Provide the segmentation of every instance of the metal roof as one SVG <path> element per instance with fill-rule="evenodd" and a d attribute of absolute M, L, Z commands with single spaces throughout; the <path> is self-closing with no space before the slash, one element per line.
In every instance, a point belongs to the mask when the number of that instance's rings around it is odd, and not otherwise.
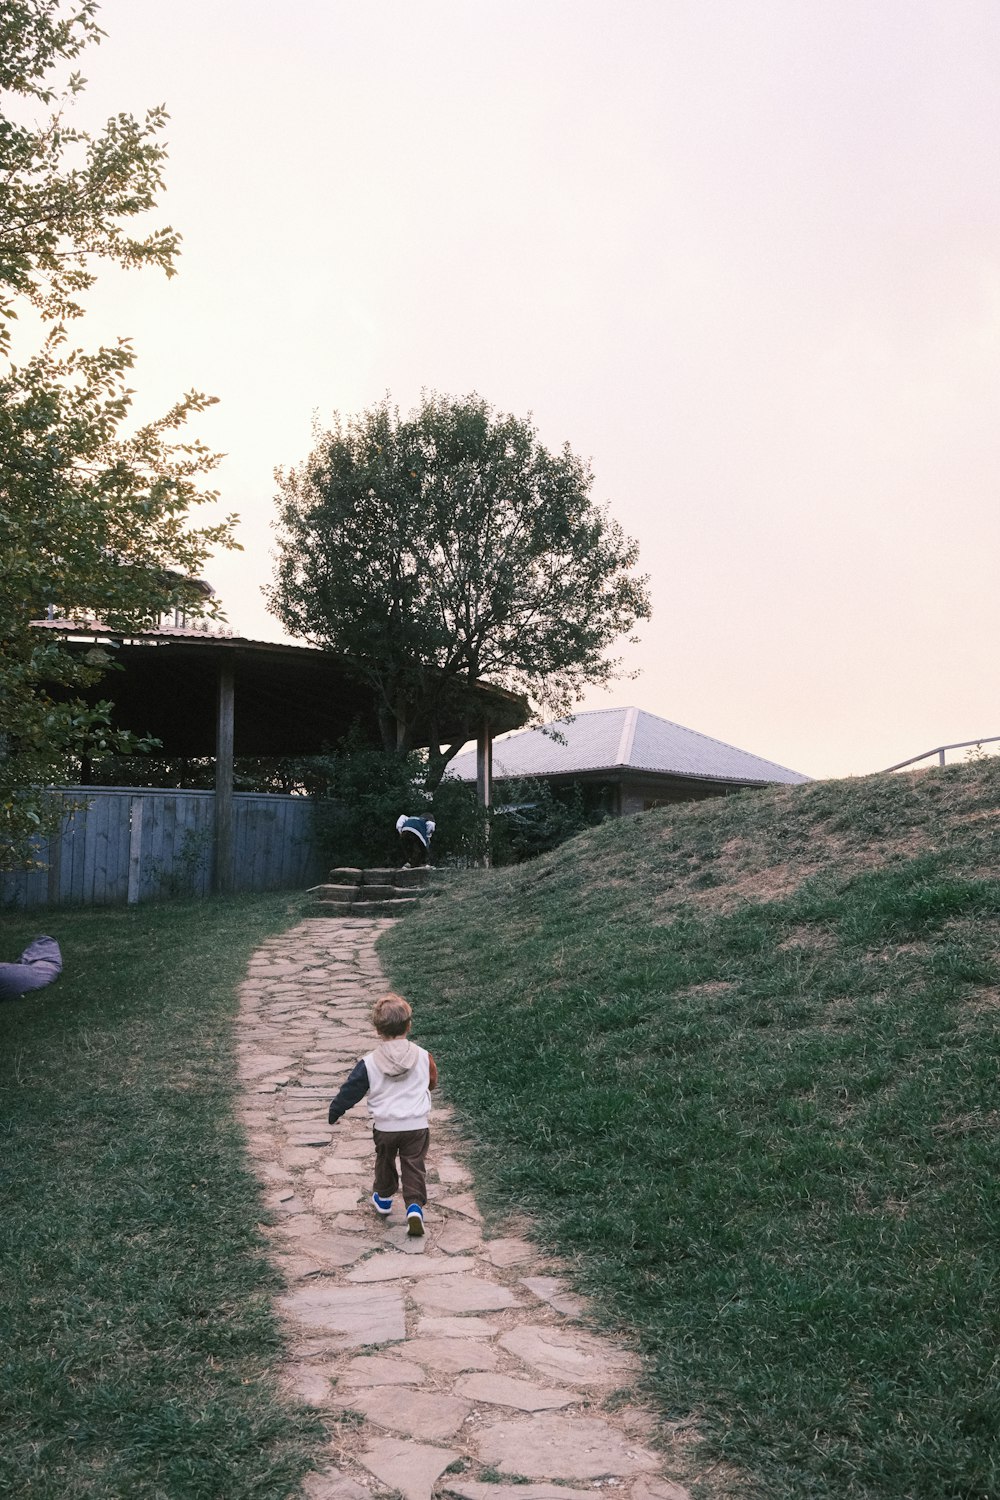
<path fill-rule="evenodd" d="M 517 731 L 494 742 L 493 767 L 494 777 L 570 775 L 599 772 L 644 772 L 742 784 L 799 783 L 810 781 L 810 777 L 635 707 L 590 710 L 548 726 Z M 449 773 L 464 781 L 476 779 L 476 750 L 464 750 L 450 762 Z M 554 739 L 547 731 L 557 730 L 564 742 Z"/>

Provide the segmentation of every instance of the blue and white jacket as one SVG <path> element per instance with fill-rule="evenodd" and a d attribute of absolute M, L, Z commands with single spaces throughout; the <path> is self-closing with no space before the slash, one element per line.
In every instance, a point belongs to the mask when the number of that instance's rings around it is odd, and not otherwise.
<path fill-rule="evenodd" d="M 401 815 L 398 819 L 396 825 L 397 831 L 401 836 L 406 833 L 413 834 L 429 851 L 430 841 L 436 826 L 433 819 Z"/>

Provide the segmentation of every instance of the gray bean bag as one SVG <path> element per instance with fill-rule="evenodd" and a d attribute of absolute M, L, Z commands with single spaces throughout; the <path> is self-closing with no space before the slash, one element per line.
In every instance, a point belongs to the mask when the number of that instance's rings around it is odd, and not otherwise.
<path fill-rule="evenodd" d="M 62 970 L 62 959 L 58 943 L 51 937 L 42 935 L 38 937 L 26 948 L 17 962 L 0 964 L 0 1001 L 15 999 L 26 993 L 46 986 L 59 976 Z"/>

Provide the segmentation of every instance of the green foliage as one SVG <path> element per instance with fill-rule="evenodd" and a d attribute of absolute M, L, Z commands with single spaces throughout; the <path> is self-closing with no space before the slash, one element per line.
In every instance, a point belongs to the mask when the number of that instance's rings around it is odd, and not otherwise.
<path fill-rule="evenodd" d="M 429 778 L 434 785 L 459 745 L 443 746 L 438 724 L 468 701 L 468 687 L 486 679 L 558 710 L 567 709 L 586 684 L 611 680 L 619 664 L 606 656 L 609 646 L 650 614 L 645 580 L 633 575 L 638 547 L 591 497 L 592 473 L 567 447 L 553 454 L 542 445 L 530 420 L 498 414 L 481 398 L 428 395 L 407 420 L 386 402 L 315 435 L 314 450 L 303 465 L 278 476 L 278 563 L 269 606 L 287 628 L 353 659 L 357 675 L 377 693 L 384 748 L 406 756 L 422 737 L 431 743 Z"/>
<path fill-rule="evenodd" d="M 403 758 L 369 747 L 353 738 L 342 748 L 323 758 L 320 767 L 325 786 L 316 808 L 318 839 L 332 867 L 376 867 L 396 865 L 401 862 L 399 837 L 395 827 L 399 815 L 432 816 L 429 800 L 421 785 L 423 769 L 418 755 Z"/>
<path fill-rule="evenodd" d="M 359 732 L 353 732 L 333 753 L 301 763 L 316 804 L 318 838 L 331 867 L 382 867 L 400 864 L 401 847 L 395 824 L 401 814 L 431 817 L 437 822 L 431 850 L 434 862 L 464 865 L 477 862 L 485 848 L 485 823 L 473 789 L 452 779 L 444 779 L 431 795 L 426 788 L 426 759 L 415 752 L 405 758 L 367 745 Z"/>
<path fill-rule="evenodd" d="M 74 128 L 65 120 L 65 107 L 85 86 L 79 73 L 70 74 L 61 92 L 52 80 L 53 69 L 74 58 L 103 35 L 94 20 L 98 6 L 88 0 L 63 15 L 60 0 L 9 0 L 0 17 L 0 91 L 42 104 L 53 111 L 42 124 L 23 125 L 6 114 L 0 122 L 0 149 L 4 171 L 4 210 L 0 236 L 0 351 L 10 346 L 9 321 L 15 318 L 17 297 L 23 297 L 51 321 L 59 322 L 83 312 L 78 299 L 94 282 L 93 259 L 109 259 L 126 266 L 154 264 L 172 275 L 180 237 L 166 226 L 138 239 L 128 232 L 127 221 L 152 209 L 163 183 L 162 168 L 167 152 L 159 137 L 169 117 L 161 106 L 149 111 L 142 122 L 125 113 L 110 118 L 100 136 Z"/>
<path fill-rule="evenodd" d="M 580 787 L 574 784 L 565 792 L 555 793 L 547 782 L 533 778 L 499 781 L 495 787 L 495 804 L 491 819 L 492 864 L 500 866 L 519 863 L 550 851 L 602 819 L 602 813 L 588 813 Z"/>
<path fill-rule="evenodd" d="M 127 755 L 93 755 L 88 758 L 88 784 L 107 787 L 130 786 L 214 790 L 216 766 L 214 756 L 159 756 L 155 752 Z M 324 763 L 320 757 L 287 758 L 283 757 L 234 757 L 234 789 L 239 792 L 264 792 L 280 794 L 299 794 L 321 788 L 325 783 L 320 769 Z"/>
<path fill-rule="evenodd" d="M 481 872 L 444 890 L 382 941 L 392 980 L 419 1006 L 421 1030 L 448 1074 L 449 1096 L 467 1118 L 478 1185 L 500 1221 L 513 1205 L 531 1214 L 543 1246 L 562 1254 L 598 1316 L 639 1340 L 648 1357 L 648 1386 L 669 1421 L 689 1420 L 705 1440 L 691 1467 L 732 1465 L 732 1493 L 784 1500 L 963 1500 L 1000 1494 L 1000 1434 L 991 1330 L 1000 1323 L 1000 1259 L 995 1186 L 1000 1164 L 1000 1102 L 996 1053 L 1000 958 L 1000 768 L 993 760 L 938 772 L 768 790 L 611 821 L 516 871 Z"/>
<path fill-rule="evenodd" d="M 59 982 L 33 998 L 0 1006 L 0 1108 L 4 1121 L 4 1172 L 0 1198 L 0 1334 L 4 1371 L 0 1418 L 0 1494 L 58 1500 L 98 1497 L 285 1500 L 320 1453 L 325 1434 L 314 1413 L 291 1404 L 274 1375 L 282 1344 L 271 1301 L 279 1287 L 261 1230 L 260 1186 L 247 1165 L 243 1137 L 235 1116 L 233 1030 L 237 986 L 250 954 L 266 937 L 295 923 L 297 903 L 271 896 L 59 913 L 57 930 L 66 968 Z M 14 955 L 36 934 L 35 918 L 0 919 L 3 956 Z"/>
<path fill-rule="evenodd" d="M 200 443 L 177 437 L 189 417 L 204 410 L 210 399 L 192 391 L 159 419 L 129 433 L 133 352 L 127 339 L 90 353 L 68 347 L 64 323 L 82 312 L 79 299 L 95 279 L 94 262 L 103 259 L 127 266 L 154 264 L 172 275 L 178 237 L 167 228 L 136 239 L 128 223 L 151 208 L 161 185 L 163 110 L 153 110 L 141 124 L 125 114 L 110 119 L 100 136 L 73 130 L 64 113 L 84 81 L 75 73 L 59 92 L 53 72 L 100 36 L 90 2 L 63 13 L 58 0 L 13 0 L 0 15 L 0 86 L 8 100 L 41 103 L 52 111 L 41 123 L 20 124 L 9 106 L 0 119 L 0 176 L 4 185 L 0 232 L 0 353 L 9 360 L 0 375 L 0 812 L 0 869 L 31 863 L 31 836 L 45 826 L 46 810 L 38 786 L 66 780 L 69 757 L 134 750 L 138 742 L 113 726 L 110 703 L 88 708 L 73 692 L 91 685 L 114 664 L 108 652 L 92 651 L 86 660 L 70 654 L 55 635 L 31 626 L 52 606 L 67 620 L 100 619 L 113 630 L 146 627 L 174 602 L 196 613 L 214 612 L 194 582 L 213 546 L 232 546 L 233 518 L 212 527 L 190 527 L 189 509 L 217 497 L 200 484 L 216 460 Z M 33 308 L 50 327 L 40 349 L 17 366 L 10 363 L 9 323 L 21 303 Z"/>
<path fill-rule="evenodd" d="M 436 823 L 431 850 L 434 864 L 463 868 L 482 863 L 488 848 L 493 864 L 516 864 L 557 846 L 599 818 L 586 813 L 579 788 L 557 797 L 546 783 L 528 778 L 496 784 L 496 806 L 488 816 L 479 803 L 475 786 L 446 775 L 430 793 L 426 788 L 427 761 L 416 752 L 405 758 L 369 746 L 355 733 L 336 752 L 300 764 L 316 800 L 319 840 L 331 867 L 379 867 L 399 864 L 401 845 L 394 826 L 400 814 L 431 817 Z"/>
<path fill-rule="evenodd" d="M 175 851 L 168 868 L 157 864 L 153 864 L 153 876 L 158 886 L 159 897 L 174 898 L 189 897 L 197 894 L 199 881 L 205 871 L 209 869 L 212 857 L 213 835 L 209 829 L 189 829 L 184 830 L 179 849 Z"/>
<path fill-rule="evenodd" d="M 434 790 L 431 801 L 432 811 L 436 826 L 433 843 L 433 856 L 435 863 L 464 868 L 479 865 L 486 855 L 489 838 L 489 828 L 487 816 L 478 799 L 476 788 L 470 784 L 446 775 Z"/>

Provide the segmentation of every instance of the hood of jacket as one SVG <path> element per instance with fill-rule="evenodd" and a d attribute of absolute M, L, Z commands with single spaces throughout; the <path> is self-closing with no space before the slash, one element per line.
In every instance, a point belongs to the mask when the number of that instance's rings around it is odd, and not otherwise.
<path fill-rule="evenodd" d="M 374 1051 L 373 1056 L 378 1066 L 384 1074 L 390 1077 L 398 1077 L 409 1071 L 417 1061 L 419 1054 L 417 1046 L 406 1037 L 398 1037 L 382 1041 Z"/>

